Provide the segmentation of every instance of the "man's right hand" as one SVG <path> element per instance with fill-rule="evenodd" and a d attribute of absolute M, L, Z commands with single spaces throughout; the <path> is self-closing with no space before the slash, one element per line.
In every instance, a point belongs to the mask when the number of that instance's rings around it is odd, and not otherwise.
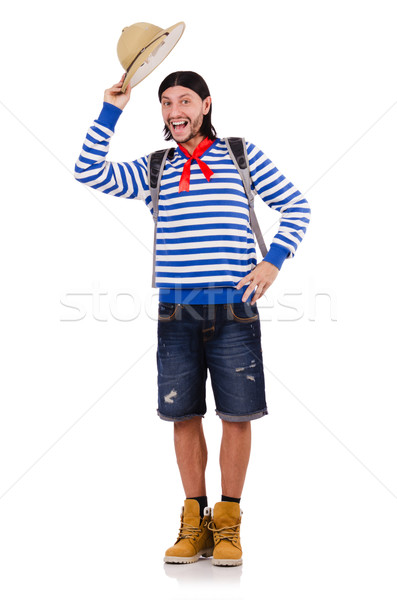
<path fill-rule="evenodd" d="M 124 73 L 120 81 L 114 85 L 110 88 L 105 90 L 104 97 L 104 101 L 112 104 L 123 110 L 129 101 L 131 92 L 131 83 L 128 84 L 124 93 L 121 92 L 121 89 L 126 73 Z"/>

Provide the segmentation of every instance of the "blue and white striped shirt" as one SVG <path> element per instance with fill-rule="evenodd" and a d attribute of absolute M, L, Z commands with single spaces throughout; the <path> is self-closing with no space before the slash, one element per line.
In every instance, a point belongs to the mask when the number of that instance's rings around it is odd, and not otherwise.
<path fill-rule="evenodd" d="M 178 301 L 185 301 L 194 288 L 192 303 L 200 303 L 207 288 L 217 289 L 213 303 L 224 302 L 227 294 L 228 301 L 240 301 L 246 287 L 235 291 L 234 286 L 257 265 L 255 242 L 249 219 L 249 206 L 241 178 L 230 157 L 225 142 L 218 138 L 201 157 L 214 173 L 208 183 L 195 160 L 191 164 L 190 191 L 179 193 L 179 183 L 187 158 L 178 147 L 172 160 L 167 160 L 161 181 L 156 247 L 156 287 L 160 288 L 160 300 L 172 302 L 178 289 Z M 148 156 L 129 162 L 117 163 L 106 160 L 112 135 L 122 110 L 105 101 L 100 115 L 88 131 L 81 153 L 75 165 L 75 176 L 77 180 L 99 191 L 116 196 L 143 200 L 153 214 L 147 172 Z M 292 258 L 305 233 L 311 215 L 307 200 L 278 170 L 268 157 L 252 143 L 246 142 L 253 189 L 268 206 L 280 212 L 279 228 L 271 243 L 265 260 L 280 268 L 286 258 Z"/>

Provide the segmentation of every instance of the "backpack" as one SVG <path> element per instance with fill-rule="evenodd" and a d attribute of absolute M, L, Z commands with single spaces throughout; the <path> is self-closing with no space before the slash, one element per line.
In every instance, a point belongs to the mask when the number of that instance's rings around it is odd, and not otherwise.
<path fill-rule="evenodd" d="M 267 253 L 267 249 L 254 210 L 254 201 L 255 195 L 251 188 L 251 177 L 249 169 L 249 163 L 246 150 L 246 144 L 244 138 L 231 137 L 229 138 L 224 138 L 230 156 L 235 166 L 241 177 L 249 205 L 249 212 L 250 224 L 264 258 Z M 167 148 L 150 154 L 148 160 L 148 176 L 153 208 L 153 217 L 155 225 L 154 232 L 153 257 L 152 287 L 156 287 L 155 282 L 156 240 L 157 235 L 158 205 L 162 173 L 164 169 L 167 158 L 172 159 L 174 155 L 175 148 Z"/>

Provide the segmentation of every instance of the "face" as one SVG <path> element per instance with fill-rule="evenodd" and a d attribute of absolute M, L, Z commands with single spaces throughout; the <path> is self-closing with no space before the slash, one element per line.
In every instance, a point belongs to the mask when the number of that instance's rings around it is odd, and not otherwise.
<path fill-rule="evenodd" d="M 174 86 L 167 89 L 163 92 L 161 100 L 163 120 L 169 129 L 174 140 L 178 143 L 186 143 L 192 140 L 205 137 L 200 132 L 204 115 L 208 114 L 212 99 L 208 97 L 203 101 L 198 94 L 191 89 L 181 86 Z"/>

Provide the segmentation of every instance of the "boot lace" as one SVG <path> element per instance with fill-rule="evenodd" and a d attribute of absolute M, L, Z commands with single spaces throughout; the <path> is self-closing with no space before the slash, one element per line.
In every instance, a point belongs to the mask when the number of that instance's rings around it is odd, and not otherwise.
<path fill-rule="evenodd" d="M 213 532 L 214 538 L 214 543 L 217 544 L 223 540 L 227 540 L 231 542 L 235 546 L 240 549 L 239 540 L 239 535 L 240 523 L 233 526 L 225 527 L 217 529 L 213 520 L 208 525 L 208 529 Z"/>
<path fill-rule="evenodd" d="M 177 541 L 187 538 L 188 539 L 192 539 L 194 540 L 199 537 L 200 534 L 202 530 L 201 527 L 196 527 L 189 524 L 181 520 L 181 524 L 180 527 Z M 206 526 L 205 525 L 204 522 L 202 525 Z"/>

